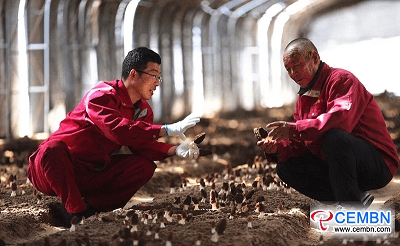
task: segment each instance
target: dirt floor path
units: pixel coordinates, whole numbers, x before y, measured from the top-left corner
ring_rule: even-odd
[[[39,201],[34,189],[26,180],[26,163],[0,164],[0,245],[24,245],[28,246],[53,245],[134,245],[186,246],[197,245],[241,246],[246,245],[259,246],[280,245],[376,245],[381,244],[400,245],[400,237],[376,238],[371,241],[357,241],[338,239],[310,228],[310,205],[317,202],[293,190],[289,192],[281,186],[263,187],[253,185],[255,181],[259,182],[266,173],[274,173],[273,163],[262,162],[264,172],[260,175],[259,168],[254,168],[255,157],[261,154],[252,131],[254,127],[263,126],[267,123],[276,120],[290,120],[292,112],[292,105],[277,109],[271,109],[258,112],[237,112],[233,115],[225,115],[209,119],[202,119],[201,123],[188,131],[188,139],[203,131],[207,133],[206,139],[202,142],[202,147],[212,150],[213,156],[203,157],[197,162],[187,162],[174,158],[160,163],[152,180],[143,187],[124,208],[87,218],[84,223],[76,226],[76,231],[54,225],[53,221],[55,214],[48,209],[55,204],[61,205],[59,199],[55,197],[43,196]],[[377,99],[387,122],[388,128],[397,147],[400,151],[400,99],[381,95]],[[370,192],[375,196],[374,206],[392,205],[395,209],[396,217],[400,222],[400,174],[384,188]],[[233,183],[237,192],[242,193],[246,200],[238,198],[234,203],[220,200],[220,206],[216,209],[210,202],[210,193],[215,183],[215,191],[221,192],[224,182]],[[11,196],[12,192],[7,180],[11,173],[17,176],[17,185],[16,196]],[[194,201],[185,210],[184,201],[187,196],[200,200],[197,211]],[[207,194],[203,201],[199,182],[201,178],[209,181],[204,188]],[[129,211],[134,211],[139,220],[134,227],[132,217],[125,220]],[[239,175],[227,174],[228,166],[238,171]],[[183,178],[187,181],[186,186],[181,186]],[[260,213],[260,203],[264,211]],[[230,204],[235,204],[234,210]],[[177,186],[171,187],[172,182]]]

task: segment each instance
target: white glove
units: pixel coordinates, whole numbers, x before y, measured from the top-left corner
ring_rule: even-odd
[[[189,115],[184,119],[176,123],[165,125],[166,132],[168,136],[177,136],[182,140],[186,140],[186,135],[185,137],[184,132],[189,128],[194,126],[200,121],[200,117],[199,116]]]
[[[193,141],[189,142],[184,142],[177,146],[177,147],[175,150],[175,154],[180,157],[182,158],[189,159],[197,159],[199,155],[199,149]]]

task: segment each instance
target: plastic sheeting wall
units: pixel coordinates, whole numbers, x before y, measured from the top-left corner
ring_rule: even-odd
[[[288,1],[268,0],[208,0],[143,0],[7,0],[0,3],[0,103],[0,138],[16,138],[24,136],[43,138],[56,129],[60,121],[68,111],[72,110],[88,89],[100,81],[120,78],[122,61],[128,50],[140,46],[147,46],[162,55],[162,74],[165,79],[151,101],[158,121],[176,120],[193,111],[202,112],[204,117],[211,117],[220,112],[231,112],[239,109],[250,110],[281,105],[293,102],[297,87],[289,81],[281,63],[281,54],[283,47],[289,40],[302,34],[302,26],[310,22],[314,16],[332,9],[357,2],[340,0],[292,0]]]

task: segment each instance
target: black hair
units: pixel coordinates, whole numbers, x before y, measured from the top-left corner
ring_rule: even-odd
[[[159,64],[161,64],[161,58],[159,54],[148,48],[144,47],[138,47],[128,52],[122,64],[122,72],[121,76],[123,79],[127,79],[131,70],[134,69],[140,70],[144,70],[148,67],[148,62],[153,62]]]

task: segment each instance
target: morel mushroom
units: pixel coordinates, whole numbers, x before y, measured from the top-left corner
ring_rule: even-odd
[[[139,236],[137,231],[135,231],[132,233],[133,245],[135,246],[139,245]]]
[[[200,186],[200,190],[205,189],[206,184],[205,183],[204,178],[201,178],[199,182]]]
[[[134,210],[130,210],[126,213],[125,220],[128,220],[129,221],[133,215],[134,213],[135,215],[135,211]]]
[[[204,203],[205,201],[206,203],[207,193],[204,189],[203,189],[201,189],[200,193],[201,191],[202,200],[200,201]]]
[[[76,226],[79,222],[79,218],[77,216],[73,216],[70,222],[71,223],[70,232],[74,232],[76,230]]]
[[[172,233],[171,231],[168,235],[165,246],[172,246],[173,231]]]
[[[196,145],[201,143],[204,139],[206,135],[204,131],[203,133],[201,133],[195,136],[194,141],[193,141]]]
[[[216,198],[216,193],[215,191],[211,191],[210,194],[210,203],[212,206],[212,210],[218,210]]]
[[[137,213],[133,213],[131,216],[131,223],[132,227],[131,228],[131,232],[137,231],[138,229],[137,225],[138,227],[139,218]]]
[[[178,213],[177,218],[178,223],[184,225],[185,224],[185,220],[183,216],[180,214],[179,215]]]
[[[183,208],[184,210],[188,210],[190,205],[192,201],[192,199],[190,195],[187,195],[183,202]]]
[[[201,244],[202,235],[200,234],[199,234],[196,240],[194,245],[196,246],[200,246]]]
[[[194,210],[199,210],[199,201],[196,197],[192,197],[192,200],[194,204]]]
[[[224,232],[226,228],[227,224],[227,220],[224,218],[225,219],[221,219],[216,226],[216,233],[214,233],[211,237],[211,241],[214,242],[218,242],[219,238]]]
[[[259,203],[259,208],[258,206],[259,214],[258,218],[264,218],[265,212],[265,205],[263,203]]]
[[[16,194],[17,188],[17,184],[14,182],[12,182],[11,185],[11,197],[15,197],[17,193]]]
[[[160,222],[160,228],[165,228],[166,227],[164,221],[164,217],[161,217],[159,218]]]
[[[252,223],[253,219],[252,216],[248,216],[246,220],[247,220],[247,228],[252,228]]]

